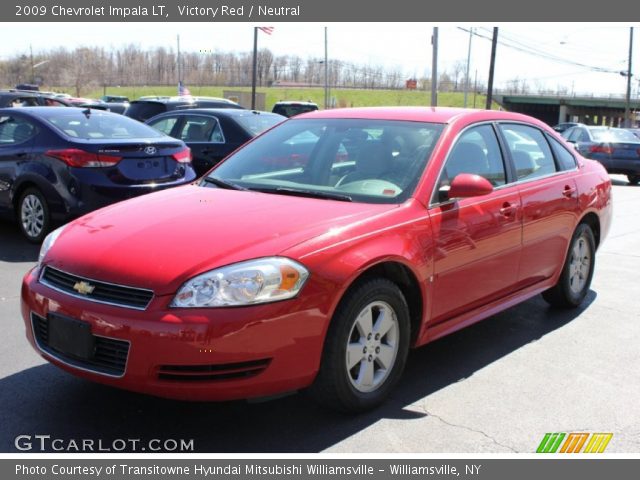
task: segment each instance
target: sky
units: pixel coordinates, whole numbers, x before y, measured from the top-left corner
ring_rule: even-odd
[[[469,28],[474,27],[471,51],[470,77],[486,83],[489,69],[492,27],[499,26],[499,40],[496,57],[495,87],[500,88],[515,78],[525,79],[531,89],[541,87],[554,89],[561,86],[578,95],[623,96],[626,91],[626,78],[619,73],[628,69],[629,36],[630,24],[574,23],[435,24],[423,23],[275,23],[273,35],[259,34],[259,48],[268,48],[276,55],[296,54],[302,57],[324,58],[324,27],[328,26],[328,58],[359,64],[379,65],[401,70],[407,78],[429,76],[432,61],[431,38],[433,27],[439,27],[438,68],[440,72],[451,69],[457,61],[466,64],[469,42]],[[28,54],[31,45],[35,52],[45,52],[53,47],[102,46],[107,48],[133,44],[146,48],[162,46],[175,48],[178,34],[183,51],[225,51],[248,52],[253,48],[253,24],[244,23],[33,23],[0,23],[0,58],[5,59],[16,54]],[[633,47],[633,72],[640,72],[640,28],[636,28]],[[632,77],[632,96],[637,97],[640,85],[640,75]]]

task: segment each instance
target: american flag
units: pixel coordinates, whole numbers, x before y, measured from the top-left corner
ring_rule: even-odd
[[[179,81],[178,86],[178,95],[181,96],[190,96],[191,94],[190,90],[186,87],[183,85],[182,81]]]
[[[275,28],[276,27],[256,27],[260,30],[266,34],[271,35],[273,32]]]

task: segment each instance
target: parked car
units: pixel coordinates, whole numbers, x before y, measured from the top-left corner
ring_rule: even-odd
[[[345,411],[360,411],[379,405],[398,383],[409,351],[541,293],[552,306],[580,306],[589,291],[597,248],[607,236],[611,220],[611,182],[602,166],[577,154],[550,128],[536,119],[510,112],[415,108],[341,109],[304,114],[274,127],[231,154],[197,183],[135,199],[93,213],[52,232],[43,244],[38,265],[25,276],[22,291],[22,309],[28,340],[41,356],[64,370],[93,381],[158,396],[194,400],[220,400],[267,396],[306,388],[322,403]],[[538,144],[538,156],[511,147],[503,138],[506,131]],[[296,155],[306,154],[311,139],[316,140],[305,164],[300,167]],[[288,165],[274,155],[288,150]]]
[[[146,193],[191,182],[196,178],[190,163],[190,152],[184,143],[121,115],[96,110],[73,108],[57,109],[41,107],[24,109],[0,109],[0,214],[17,220],[23,234],[30,241],[39,243],[53,226],[109,204]]]
[[[640,180],[640,139],[631,132],[621,128],[617,128],[581,125],[565,131],[561,134],[567,141],[574,144],[576,149],[586,158],[596,160],[602,164],[609,173],[626,175],[630,184],[638,184]]]
[[[191,150],[192,154],[192,164],[198,176],[204,174],[231,152],[257,135],[285,120],[283,116],[266,112],[224,108],[226,109],[200,109],[176,110],[153,117],[145,122],[150,126],[166,134],[184,141]]]
[[[52,94],[34,91],[12,90],[0,90],[0,108],[9,107],[20,107],[47,106],[66,107],[70,105],[63,99],[59,98]]]
[[[292,117],[300,114],[318,110],[318,105],[312,102],[290,101],[280,101],[275,103],[272,110],[272,113],[280,114],[286,117]]]
[[[575,122],[564,122],[556,125],[552,127],[557,132],[561,133],[565,131],[570,128],[577,126],[583,126],[583,124]]]
[[[75,106],[83,108],[88,108],[100,110],[114,112],[112,113],[124,114],[129,105],[128,103],[116,103],[114,102],[108,103],[100,101],[90,101],[92,102],[82,103],[76,104]]]
[[[181,97],[157,97],[156,99],[136,100],[131,102],[124,114],[127,116],[143,122],[154,116],[170,111],[197,108],[227,108],[244,109],[239,104],[223,98],[207,97],[195,97],[183,96]]]
[[[129,103],[129,98],[125,96],[109,95],[104,95],[99,99],[103,102],[108,103]]]

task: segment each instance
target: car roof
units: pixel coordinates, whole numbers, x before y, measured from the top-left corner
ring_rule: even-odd
[[[163,112],[157,116],[179,115],[204,114],[211,114],[227,116],[236,116],[234,117],[254,115],[256,114],[274,116],[281,116],[281,115],[266,111],[262,111],[243,109],[217,108],[193,108],[189,109],[174,110],[167,112]]]
[[[52,118],[59,114],[63,114],[68,115],[77,112],[80,114],[88,107],[80,107],[58,108],[46,106],[33,106],[26,108],[18,108],[12,107],[0,108],[0,114],[15,114],[17,111],[24,115],[37,118]],[[96,113],[108,115],[120,115],[112,112],[101,110],[94,110]]]
[[[510,120],[515,121],[523,121],[546,128],[550,128],[546,124],[535,118],[518,113],[494,110],[469,109],[446,107],[363,107],[361,108],[353,108],[320,110],[296,115],[295,120],[318,118],[353,119],[373,119],[403,121],[414,121],[434,123],[451,123],[466,118],[472,121]]]
[[[168,97],[146,98],[131,101],[130,103],[154,103],[165,104],[169,103],[186,104],[192,104],[200,102],[217,102],[225,104],[231,104],[236,105],[237,103],[230,100],[224,98],[214,97],[204,97],[195,96],[191,97]]]
[[[307,101],[279,101],[274,104],[274,106],[280,106],[278,105],[287,106],[318,106],[316,103]]]

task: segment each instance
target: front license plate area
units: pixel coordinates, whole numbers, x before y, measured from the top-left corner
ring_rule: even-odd
[[[63,354],[85,360],[89,360],[93,358],[95,347],[95,338],[91,333],[91,325],[85,322],[56,314],[49,314],[48,319],[48,341],[49,347]]]

